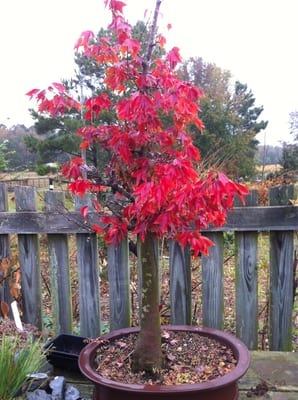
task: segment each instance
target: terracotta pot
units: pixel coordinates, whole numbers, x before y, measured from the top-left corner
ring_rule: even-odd
[[[211,381],[198,384],[169,385],[154,385],[132,384],[126,384],[108,379],[101,376],[94,370],[96,352],[100,344],[95,341],[88,344],[81,352],[79,356],[79,367],[81,371],[88,379],[94,383],[94,400],[157,400],[161,399],[190,400],[234,400],[238,399],[238,386],[237,382],[246,372],[249,366],[250,360],[249,352],[246,346],[238,339],[232,335],[224,332],[213,329],[189,326],[164,326],[163,328],[167,330],[191,331],[211,338],[225,344],[232,349],[237,360],[237,365],[232,371],[224,376],[215,379]],[[120,338],[128,334],[139,331],[139,328],[127,328],[108,333],[100,338],[106,340]]]

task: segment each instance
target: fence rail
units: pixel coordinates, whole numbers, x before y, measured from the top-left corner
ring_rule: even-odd
[[[7,186],[9,191],[13,191],[16,186],[32,186],[38,188],[45,188],[49,187],[50,181],[49,177],[39,177],[35,178],[27,178],[11,179],[3,181]]]
[[[42,329],[42,301],[40,255],[40,234],[47,234],[54,328],[56,333],[71,333],[73,329],[71,286],[69,264],[69,235],[75,233],[78,273],[80,330],[81,336],[96,337],[100,332],[101,311],[99,281],[98,240],[90,227],[96,215],[91,214],[86,224],[79,212],[82,205],[90,202],[88,198],[77,201],[74,212],[67,211],[65,207],[64,191],[44,191],[44,211],[40,212],[37,208],[37,193],[35,187],[25,186],[17,186],[14,193],[15,211],[8,212],[8,188],[6,184],[0,184],[0,260],[10,257],[11,235],[17,235],[18,247],[18,256],[21,273],[22,301],[22,316],[24,321]],[[260,232],[269,232],[270,242],[270,309],[269,344],[270,350],[290,351],[291,347],[293,293],[294,235],[298,230],[298,206],[289,205],[289,199],[293,199],[295,195],[293,185],[270,189],[270,207],[257,207],[257,194],[253,191],[247,198],[247,207],[239,206],[229,213],[226,225],[221,228],[210,228],[206,233],[216,245],[210,249],[210,257],[202,257],[202,322],[206,326],[222,329],[224,320],[224,284],[223,280],[224,250],[224,232],[231,231],[235,233],[235,250],[236,334],[252,349],[258,349],[258,236]],[[129,326],[131,319],[131,304],[129,250],[127,239],[116,247],[108,247],[109,310],[110,328],[115,329]],[[171,324],[192,324],[191,258],[187,248],[183,250],[177,243],[169,243]],[[0,289],[0,299],[7,301],[11,300],[8,286],[4,284]]]

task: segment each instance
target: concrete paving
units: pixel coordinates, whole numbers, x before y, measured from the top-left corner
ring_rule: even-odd
[[[251,362],[250,367],[246,375],[239,380],[240,398],[241,400],[250,398],[255,399],[290,400],[298,400],[298,353],[282,352],[267,352],[253,351],[251,354]],[[262,385],[265,389],[269,389],[261,396],[261,390],[257,390],[258,388],[262,389]]]

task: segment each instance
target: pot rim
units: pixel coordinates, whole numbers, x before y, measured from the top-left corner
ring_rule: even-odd
[[[128,334],[137,332],[141,329],[138,327],[126,328],[113,331],[103,335],[96,339],[94,339],[81,350],[79,357],[79,367],[83,375],[94,383],[102,385],[111,388],[129,392],[136,392],[143,391],[152,393],[171,392],[188,392],[208,390],[215,390],[231,384],[241,378],[248,370],[250,363],[250,354],[247,347],[242,341],[232,334],[211,328],[183,325],[162,325],[160,329],[165,330],[189,331],[206,336],[210,336],[214,339],[227,344],[232,349],[237,360],[237,364],[232,371],[225,375],[203,383],[172,385],[167,385],[129,384],[116,381],[103,377],[96,372],[93,368],[92,361],[95,357],[96,351],[102,340],[114,339]]]

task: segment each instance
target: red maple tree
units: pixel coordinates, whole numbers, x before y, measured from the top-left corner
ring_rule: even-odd
[[[196,257],[199,253],[208,254],[208,249],[212,242],[200,232],[210,224],[220,226],[225,223],[227,212],[232,208],[234,195],[238,195],[242,200],[247,191],[242,185],[233,182],[219,171],[200,172],[200,155],[188,132],[189,125],[194,124],[202,131],[203,125],[199,117],[199,101],[203,91],[178,77],[177,66],[181,60],[178,47],[166,52],[164,48],[165,38],[157,33],[157,22],[161,0],[156,0],[156,4],[145,55],[138,40],[133,38],[131,25],[126,22],[123,14],[124,2],[116,0],[105,0],[105,5],[112,11],[112,21],[108,29],[113,29],[116,41],[110,37],[98,38],[90,31],[82,33],[75,46],[76,50],[105,67],[104,85],[106,92],[97,97],[87,99],[83,105],[73,99],[61,84],[55,83],[46,90],[35,89],[27,94],[37,100],[40,114],[46,112],[53,116],[59,115],[72,108],[83,109],[86,125],[78,131],[83,141],[82,146],[85,150],[97,143],[110,154],[110,160],[101,176],[88,166],[83,158],[76,158],[63,166],[63,174],[70,180],[69,189],[74,193],[82,196],[87,192],[108,193],[104,206],[98,199],[94,203],[100,220],[93,227],[110,244],[116,245],[131,232],[141,238],[142,286],[142,307],[139,338],[133,357],[135,370],[146,370],[159,369],[162,364],[160,321],[158,302],[158,280],[156,262],[154,255],[154,242],[156,238],[166,237],[179,242],[182,246],[189,245]],[[117,123],[95,126],[92,120],[105,110],[116,112]],[[162,48],[160,58],[152,54],[156,47]],[[85,206],[81,212],[86,217],[89,209]]]

